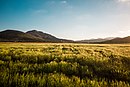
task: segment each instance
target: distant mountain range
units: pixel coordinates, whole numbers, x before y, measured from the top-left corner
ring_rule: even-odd
[[[130,43],[130,36],[126,36],[128,37],[121,38],[117,37],[119,38],[115,38],[111,40],[103,41],[105,42],[100,42],[100,43],[113,44],[128,43]]]
[[[94,39],[82,40],[76,42],[88,43],[91,43],[102,42],[109,40],[111,40],[115,38],[116,37],[109,37],[107,38],[100,38]]]
[[[70,43],[96,43],[101,44],[99,43],[104,44],[113,44],[126,43],[130,43],[130,36],[122,38],[116,37],[117,38],[113,37],[103,38],[93,39],[85,40],[75,41],[71,40],[63,39],[58,38],[50,34],[45,33],[41,31],[33,30],[25,32],[20,31],[16,30],[4,30],[6,31],[1,31],[0,34],[0,42],[56,42],[63,43],[61,42]]]

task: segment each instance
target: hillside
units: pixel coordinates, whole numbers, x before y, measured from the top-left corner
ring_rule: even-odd
[[[60,39],[56,37],[46,33],[44,33],[40,31],[35,30],[29,31],[25,32],[27,33],[15,30],[4,30],[6,31],[1,31],[0,34],[0,41],[3,42],[3,41],[6,42],[72,42],[72,40]]]
[[[115,44],[126,43],[130,43],[130,36],[122,38],[118,38],[120,37],[116,38],[112,37],[104,38],[91,39],[87,40],[83,40],[75,41],[71,40],[63,39],[58,38],[50,34],[42,32],[42,31],[33,30],[25,32],[20,31],[16,30],[4,30],[6,31],[1,31],[0,34],[0,42],[56,42],[60,43],[63,42],[67,43],[65,42],[69,43],[67,42],[72,43],[90,43],[101,44],[105,44],[103,43],[108,44]]]
[[[14,41],[18,42],[16,41],[21,42],[28,41],[26,42],[35,41],[42,41],[42,39],[36,37],[29,34],[27,34],[23,32],[15,30],[7,30],[0,32],[0,41]]]
[[[115,38],[113,37],[110,37],[106,38],[100,38],[94,39],[82,40],[76,42],[86,43],[90,43],[103,42],[109,40],[111,40]]]
[[[117,38],[110,40],[108,40],[100,43],[102,43],[115,44],[126,43],[130,43],[130,36],[122,38]]]
[[[45,41],[56,41],[57,42],[61,40],[57,38],[56,37],[46,33],[40,32],[42,31],[33,30],[31,31],[27,31],[26,34],[29,34],[38,38],[40,38],[44,40]]]

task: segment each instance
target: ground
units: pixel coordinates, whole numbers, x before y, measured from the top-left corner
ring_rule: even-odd
[[[1,42],[0,45],[0,87],[54,87],[129,87],[130,85],[130,44],[84,44],[62,43],[9,43]]]

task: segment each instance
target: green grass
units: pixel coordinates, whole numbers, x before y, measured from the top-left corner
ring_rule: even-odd
[[[0,43],[0,87],[130,87],[130,44],[85,44],[53,43]]]

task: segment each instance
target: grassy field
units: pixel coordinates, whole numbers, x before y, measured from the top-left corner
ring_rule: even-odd
[[[0,87],[130,87],[130,44],[79,44],[57,43],[0,43]]]

